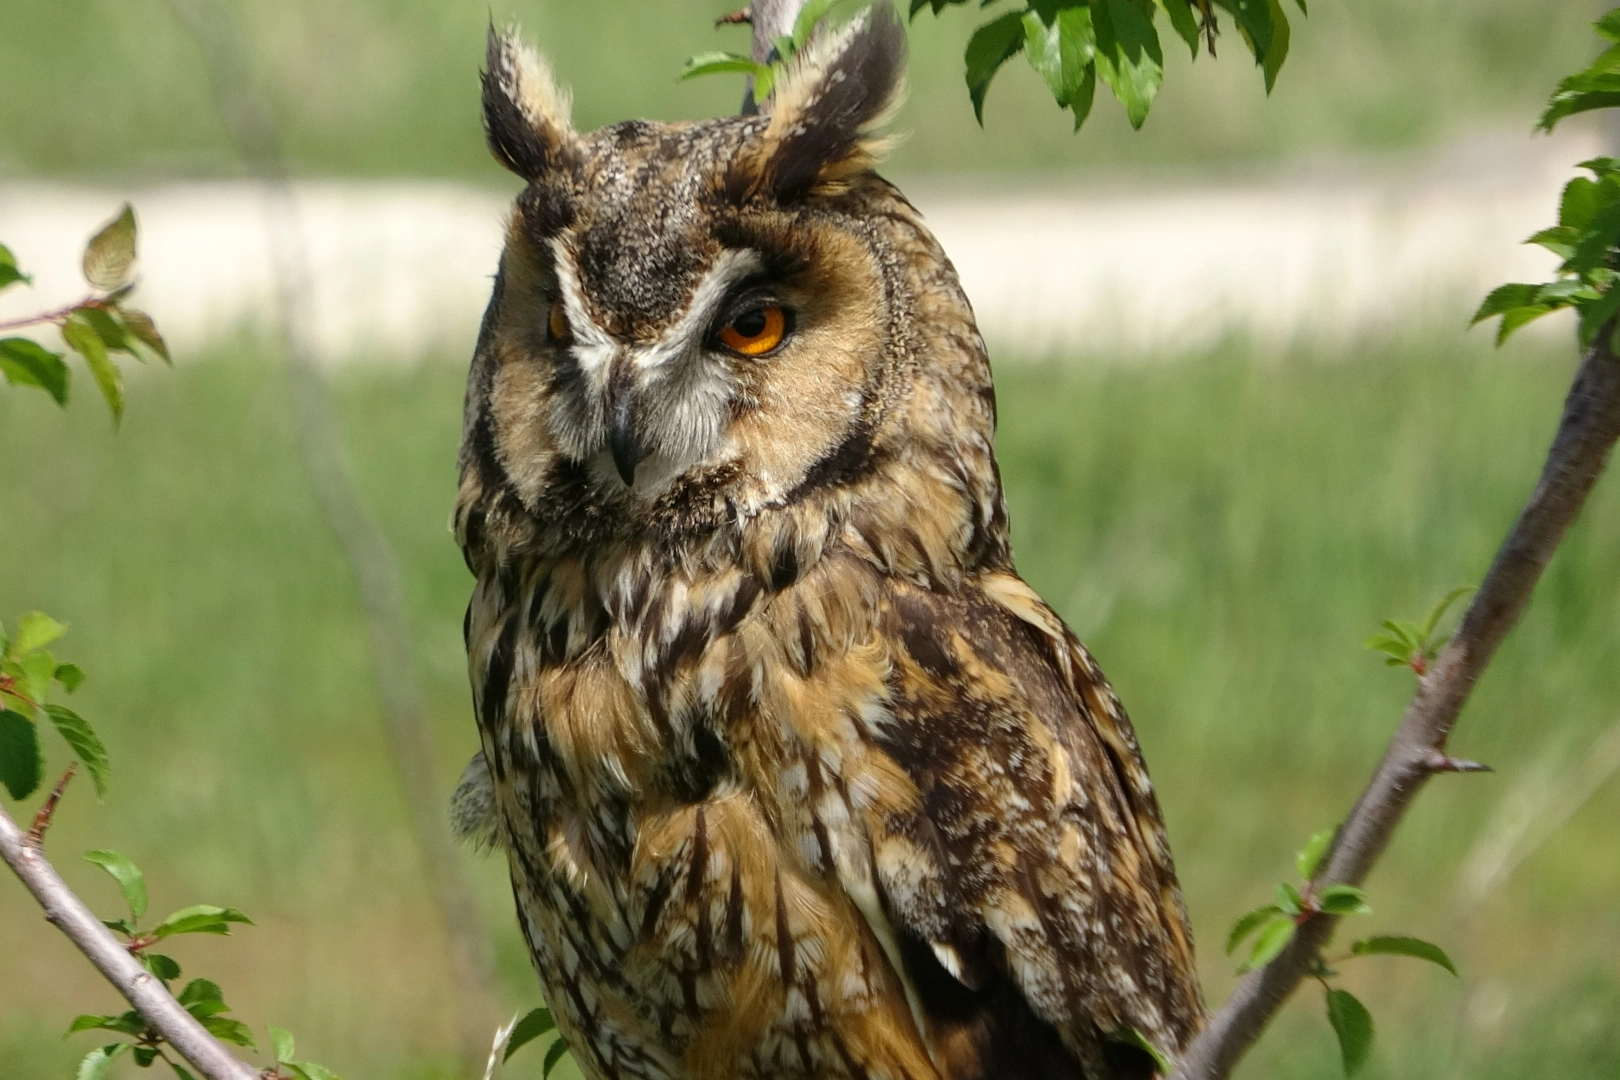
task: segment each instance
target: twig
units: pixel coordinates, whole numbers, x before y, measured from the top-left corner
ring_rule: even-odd
[[[45,323],[60,324],[73,312],[85,308],[103,308],[109,306],[102,298],[91,296],[77,303],[33,315],[0,322],[0,332],[8,331]]]
[[[170,4],[198,40],[209,66],[218,108],[245,161],[264,183],[266,225],[272,245],[280,322],[287,351],[292,412],[299,448],[319,506],[350,567],[365,616],[386,731],[430,887],[444,929],[456,989],[461,1057],[471,1073],[484,1058],[494,965],[487,934],[451,838],[437,770],[430,713],[413,658],[405,611],[402,577],[394,551],[359,494],[327,384],[314,358],[309,263],[278,134],[253,83],[244,34],[217,0],[170,0]]]
[[[1360,884],[1384,850],[1415,795],[1445,759],[1446,742],[1468,696],[1506,634],[1519,619],[1536,584],[1604,468],[1620,430],[1620,366],[1610,349],[1610,325],[1599,332],[1596,345],[1587,353],[1566,400],[1563,416],[1536,488],[1505,541],[1460,626],[1420,685],[1372,778],[1342,826],[1313,886],[1317,889],[1336,883]],[[1303,924],[1288,947],[1268,965],[1246,976],[1181,1057],[1173,1080],[1223,1080],[1305,975],[1339,920],[1321,915]]]
[[[260,1072],[235,1057],[175,1000],[161,981],[147,972],[62,880],[37,844],[32,841],[4,810],[0,807],[0,855],[44,909],[46,919],[64,933],[156,1031],[207,1080],[258,1080]]]
[[[56,809],[69,782],[75,774],[78,762],[70,762],[67,769],[36,814],[31,827],[27,834],[27,840],[36,847],[42,845],[45,834],[51,823]]]

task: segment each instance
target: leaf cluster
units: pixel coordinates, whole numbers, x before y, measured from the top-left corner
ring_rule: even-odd
[[[1164,58],[1156,20],[1161,12],[1195,59],[1203,47],[1213,56],[1222,11],[1236,28],[1261,70],[1269,94],[1288,53],[1291,29],[1282,0],[1029,0],[1021,10],[1008,10],[976,29],[965,51],[966,80],[976,116],[983,122],[983,103],[991,81],[1005,63],[1021,53],[1045,82],[1059,108],[1071,111],[1077,131],[1090,114],[1097,82],[1100,78],[1124,108],[1133,127],[1141,128],[1164,78]],[[968,0],[911,0],[911,17],[928,8],[937,15]],[[981,0],[981,9],[999,1]],[[1304,13],[1305,0],[1296,0]]]
[[[754,101],[762,101],[770,95],[778,77],[792,58],[805,46],[823,23],[831,26],[843,22],[869,4],[871,0],[809,0],[798,12],[791,33],[775,38],[773,56],[767,63],[756,62],[751,57],[728,51],[714,51],[697,54],[687,60],[680,76],[682,80],[709,74],[742,73],[753,78],[752,94]]]
[[[1372,635],[1364,643],[1364,648],[1384,653],[1386,665],[1393,667],[1408,666],[1421,677],[1426,673],[1428,664],[1437,656],[1446,639],[1436,635],[1436,631],[1447,610],[1461,597],[1473,591],[1473,586],[1463,586],[1451,590],[1434,605],[1421,622],[1387,619],[1382,622],[1383,632]]]
[[[503,1063],[508,1060],[522,1047],[546,1034],[554,1035],[542,1063],[542,1080],[548,1080],[552,1073],[569,1053],[569,1047],[566,1041],[556,1029],[554,1017],[548,1009],[542,1007],[530,1011],[516,1023],[507,1039],[502,1059]]]
[[[39,719],[46,718],[89,772],[99,798],[105,794],[111,769],[105,747],[91,726],[71,708],[47,700],[57,688],[71,694],[83,682],[84,674],[75,664],[60,662],[49,648],[68,631],[65,625],[37,610],[20,616],[14,638],[0,623],[0,781],[13,799],[25,799],[39,789],[44,771],[44,755],[39,733]]]
[[[1315,917],[1371,914],[1372,910],[1362,889],[1348,884],[1333,884],[1318,888],[1313,882],[1337,832],[1333,828],[1315,833],[1296,856],[1296,868],[1303,884],[1279,883],[1275,902],[1252,910],[1238,919],[1229,934],[1226,951],[1229,956],[1250,937],[1254,938],[1239,972],[1246,972],[1268,964],[1288,946],[1300,926]],[[1324,986],[1328,1018],[1338,1040],[1344,1072],[1348,1078],[1360,1070],[1370,1055],[1374,1034],[1371,1014],[1351,992],[1332,986],[1329,980],[1338,974],[1320,954],[1313,959],[1312,974]],[[1414,937],[1377,935],[1354,941],[1347,954],[1333,959],[1332,963],[1369,955],[1399,955],[1425,960],[1457,975],[1453,962],[1439,946]]]
[[[133,208],[126,203],[119,214],[92,237],[82,256],[82,273],[92,292],[84,299],[69,307],[6,325],[55,324],[68,348],[82,357],[117,422],[123,411],[123,376],[111,357],[119,352],[144,362],[147,352],[169,363],[169,349],[150,316],[126,301],[134,287],[137,229]],[[59,405],[67,405],[71,376],[63,355],[23,336],[0,338],[0,376],[13,385],[30,386],[46,391]],[[11,251],[0,244],[0,288],[33,280],[19,269]]]
[[[1551,312],[1573,307],[1578,313],[1581,348],[1591,348],[1600,330],[1620,312],[1620,290],[1613,288],[1620,264],[1620,158],[1600,157],[1579,164],[1593,176],[1576,178],[1567,184],[1561,197],[1558,224],[1535,233],[1524,242],[1546,248],[1562,260],[1554,280],[1542,283],[1507,283],[1492,290],[1472,317],[1471,325],[1494,317],[1499,318],[1497,337],[1498,346],[1519,328]],[[1615,8],[1594,24],[1594,29],[1611,44],[1590,67],[1561,81],[1539,123],[1539,128],[1550,132],[1562,118],[1582,112],[1620,106],[1620,8]],[[1620,352],[1620,335],[1610,339],[1610,347]]]

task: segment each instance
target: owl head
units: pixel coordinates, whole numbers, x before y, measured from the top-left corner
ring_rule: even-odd
[[[877,133],[903,93],[904,31],[892,9],[882,3],[840,29],[820,34],[794,57],[759,114],[679,123],[628,121],[583,134],[569,123],[569,101],[542,59],[511,34],[491,34],[482,94],[487,142],[498,161],[526,182],[510,217],[502,260],[471,373],[463,454],[463,491],[504,492],[507,517],[521,513],[593,536],[630,529],[700,529],[720,519],[742,519],[841,481],[871,458],[909,393],[925,293],[944,274],[957,299],[954,276],[904,200],[872,171],[884,147]]]

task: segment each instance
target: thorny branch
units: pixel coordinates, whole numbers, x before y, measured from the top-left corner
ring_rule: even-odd
[[[0,855],[43,908],[47,920],[63,932],[155,1030],[207,1080],[259,1080],[260,1072],[236,1058],[175,1000],[161,981],[149,973],[73,892],[47,860],[39,842],[25,831],[0,807]]]
[[[1620,365],[1610,347],[1612,324],[1601,330],[1577,373],[1538,484],[1499,551],[1458,630],[1418,685],[1418,689],[1370,782],[1340,829],[1312,887],[1317,890],[1338,883],[1360,885],[1382,853],[1420,788],[1437,771],[1458,771],[1444,751],[1461,709],[1501,642],[1522,614],[1541,575],[1605,467],[1620,432]],[[1337,924],[1337,917],[1319,915],[1302,924],[1290,945],[1271,963],[1245,977],[1182,1056],[1172,1080],[1223,1080],[1306,974]]]

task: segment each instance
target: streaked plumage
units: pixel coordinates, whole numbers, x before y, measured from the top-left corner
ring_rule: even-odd
[[[470,375],[455,529],[477,581],[465,628],[482,748],[457,803],[466,830],[484,831],[507,850],[520,921],[545,993],[586,1072],[596,1078],[890,1080],[1109,1080],[1150,1076],[1151,1060],[1120,1040],[1133,1028],[1169,1052],[1183,1045],[1201,1020],[1191,943],[1162,822],[1129,722],[1086,650],[1013,570],[993,441],[995,407],[986,353],[952,267],[912,207],[871,169],[879,150],[870,133],[898,97],[904,33],[883,6],[802,53],[762,115],[683,124],[632,122],[578,135],[542,61],[509,37],[492,38],[485,85],[486,126],[495,155],[525,178]]]

